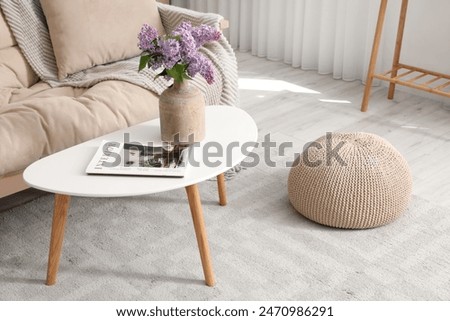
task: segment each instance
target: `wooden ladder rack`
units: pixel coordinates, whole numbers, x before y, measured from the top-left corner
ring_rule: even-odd
[[[436,94],[450,98],[450,75],[448,75],[400,63],[400,56],[402,44],[408,4],[408,0],[402,0],[397,36],[393,60],[392,69],[382,74],[375,74],[376,62],[385,18],[388,0],[381,0],[378,18],[369,66],[367,78],[361,109],[362,112],[367,111],[373,79],[375,78],[391,82],[390,83],[388,95],[388,99],[393,99],[395,91],[395,87],[397,84]]]

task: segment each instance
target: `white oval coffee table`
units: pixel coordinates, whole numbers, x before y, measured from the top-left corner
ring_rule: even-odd
[[[253,119],[243,110],[228,106],[207,106],[205,115],[206,125],[206,135],[204,140],[197,146],[193,148],[193,161],[198,162],[198,166],[189,165],[184,178],[174,178],[88,175],[84,171],[103,140],[122,142],[126,133],[131,141],[138,142],[145,144],[151,142],[155,144],[160,143],[159,119],[143,123],[94,139],[59,152],[35,162],[26,169],[23,175],[25,180],[29,186],[55,194],[54,211],[53,217],[46,284],[51,285],[55,284],[58,270],[68,209],[71,196],[90,197],[121,197],[151,194],[185,187],[187,194],[200,254],[206,284],[212,287],[215,283],[200,197],[197,184],[201,182],[216,176],[218,180],[219,200],[220,205],[226,205],[226,197],[224,172],[241,162],[251,151],[257,139],[257,127]],[[209,146],[209,154],[214,153],[214,157],[203,159],[208,153],[205,148]],[[224,153],[218,156],[215,150],[222,148]]]

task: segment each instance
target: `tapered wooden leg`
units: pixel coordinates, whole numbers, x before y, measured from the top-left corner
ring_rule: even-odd
[[[48,262],[47,278],[46,285],[52,285],[56,283],[57,273],[58,271],[61,253],[64,235],[65,225],[67,218],[67,214],[70,202],[70,196],[65,195],[55,194],[54,203],[54,211],[52,225],[50,246]]]
[[[207,237],[200,197],[197,185],[186,186],[186,190],[188,198],[193,221],[195,231],[200,254],[203,270],[205,278],[205,283],[209,286],[214,286],[215,283],[214,276]]]
[[[408,0],[403,0],[402,2],[399,22],[397,34],[396,43],[393,60],[391,78],[397,77],[398,70],[400,58],[402,44],[405,24],[408,4]],[[395,83],[391,82],[389,88],[388,95],[388,99],[393,99],[395,91]]]
[[[219,197],[219,203],[221,206],[225,206],[227,204],[226,189],[225,178],[223,173],[217,176],[218,189]]]
[[[366,112],[368,108],[368,104],[375,71],[376,64],[382,32],[386,13],[387,4],[387,0],[381,0],[378,18],[374,39],[370,61],[369,66],[365,88],[361,109],[362,112]]]

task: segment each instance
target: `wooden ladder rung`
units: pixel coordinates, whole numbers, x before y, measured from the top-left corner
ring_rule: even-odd
[[[409,80],[408,82],[414,82],[428,75],[427,73],[423,73]]]
[[[450,81],[446,83],[439,86],[435,88],[432,89],[436,90],[441,90],[445,88],[446,87],[450,86]]]
[[[414,70],[410,70],[408,71],[403,73],[399,75],[398,75],[392,79],[398,79],[406,76],[414,72]],[[408,82],[410,81],[409,79]]]
[[[440,76],[438,76],[422,84],[423,86],[427,86],[436,81],[440,79],[442,79],[442,77]]]

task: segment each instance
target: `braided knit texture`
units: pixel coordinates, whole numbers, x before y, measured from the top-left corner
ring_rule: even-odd
[[[372,228],[390,223],[400,216],[407,208],[412,193],[412,177],[408,164],[402,155],[386,140],[374,134],[358,132],[356,133],[332,133],[331,140],[324,136],[320,137],[306,150],[299,157],[290,171],[288,182],[289,200],[296,210],[309,219],[318,223],[332,227],[352,229]],[[336,154],[329,153],[334,149]]]

